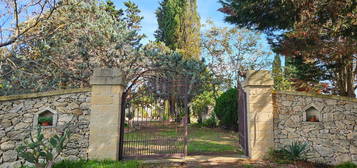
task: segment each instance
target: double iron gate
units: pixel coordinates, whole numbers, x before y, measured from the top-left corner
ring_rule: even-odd
[[[148,108],[140,107],[133,110],[129,107],[122,114],[122,125],[121,132],[125,132],[121,135],[119,159],[146,159],[168,157],[182,157],[187,155],[188,140],[187,123],[188,113],[185,111],[185,116],[181,116],[181,120],[175,120],[179,113],[176,112],[174,120],[171,113],[171,120],[169,114],[154,112],[152,107]],[[247,126],[247,105],[246,94],[242,87],[239,84],[238,91],[238,107],[239,143],[245,155],[249,155],[248,147]],[[184,96],[185,108],[187,108],[187,97]]]

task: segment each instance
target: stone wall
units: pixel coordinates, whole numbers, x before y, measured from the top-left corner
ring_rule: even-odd
[[[289,144],[294,141],[307,142],[309,146],[309,156],[310,160],[333,164],[337,164],[342,162],[351,161],[357,163],[357,100],[342,97],[334,96],[313,95],[301,93],[278,92],[280,93],[274,93],[274,137],[275,147],[279,148]],[[306,119],[306,110],[311,109],[318,111],[319,122],[308,122]]]
[[[66,150],[61,158],[72,159],[76,159],[80,158],[85,159],[89,156],[87,154],[89,143],[90,103],[91,96],[90,89],[75,89],[73,90],[68,90],[22,95],[0,97],[0,168],[10,168],[17,167],[26,163],[17,156],[16,147],[20,145],[29,135],[37,123],[34,123],[35,117],[38,112],[45,110],[50,110],[57,113],[57,126],[50,128],[45,128],[44,131],[47,134],[63,130],[65,123],[72,123],[71,129],[73,134]]]

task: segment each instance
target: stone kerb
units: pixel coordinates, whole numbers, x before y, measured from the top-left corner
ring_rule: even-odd
[[[270,148],[274,148],[273,125],[273,105],[272,92],[273,80],[271,76],[269,71],[249,71],[247,74],[247,78],[243,86],[247,94],[247,107],[248,139],[249,157],[252,159],[262,159],[266,155]]]
[[[91,105],[92,111],[90,121],[90,136],[89,140],[90,142],[88,154],[90,159],[106,159],[117,160],[119,152],[120,120],[121,97],[123,92],[124,85],[121,71],[118,69],[114,69],[105,68],[101,69],[95,69],[94,73],[90,81],[92,88],[92,92]]]

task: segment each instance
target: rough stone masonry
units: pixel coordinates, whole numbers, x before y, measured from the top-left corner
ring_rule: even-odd
[[[34,123],[34,119],[37,113],[49,109],[57,113],[57,123],[56,127],[44,129],[45,134],[49,134],[63,130],[64,126],[69,122],[73,124],[70,128],[73,134],[70,141],[61,158],[72,159],[86,159],[88,156],[87,152],[89,144],[89,139],[90,103],[91,96],[90,89],[75,89],[73,90],[68,90],[40,93],[25,95],[18,95],[14,96],[0,97],[0,168],[15,168],[28,163],[18,157],[16,149],[29,135],[34,129]]]
[[[306,142],[309,146],[309,160],[332,164],[338,164],[344,162],[352,162],[357,163],[357,100],[335,96],[314,95],[298,92],[299,93],[279,92],[274,95],[275,99],[274,104],[275,108],[274,113],[274,137],[275,147],[279,148],[289,144],[294,141]],[[318,117],[320,117],[319,122],[310,122],[306,121],[306,114],[304,114],[308,108],[314,108],[319,113]]]

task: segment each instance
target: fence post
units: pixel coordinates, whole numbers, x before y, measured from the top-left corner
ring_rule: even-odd
[[[273,130],[273,105],[272,92],[273,80],[269,71],[249,71],[247,74],[247,78],[243,86],[245,91],[247,95],[247,119],[248,143],[249,157],[252,159],[262,159],[266,155],[270,148],[274,147]]]
[[[123,92],[124,86],[123,82],[122,74],[120,70],[115,68],[99,68],[94,70],[94,73],[90,80],[90,83],[92,87],[91,104],[90,124],[89,147],[88,156],[90,159],[105,160],[103,159],[117,160],[119,153],[120,125],[121,97]]]

